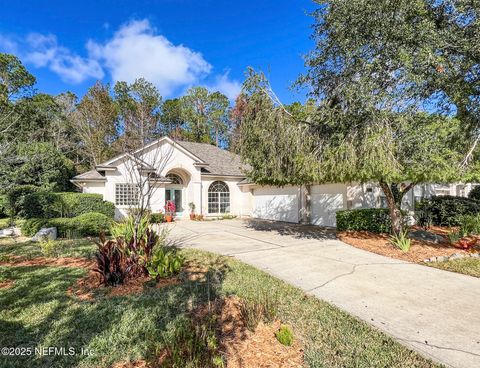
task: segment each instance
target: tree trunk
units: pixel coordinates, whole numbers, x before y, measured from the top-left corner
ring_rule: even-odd
[[[403,216],[401,210],[401,206],[404,195],[411,189],[414,187],[415,183],[411,183],[406,185],[394,183],[388,184],[384,182],[380,182],[380,186],[385,195],[390,213],[393,234],[400,234],[403,230]]]

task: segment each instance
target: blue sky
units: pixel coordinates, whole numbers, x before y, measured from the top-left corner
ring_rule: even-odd
[[[137,77],[143,77],[155,83],[165,98],[177,96],[193,85],[204,85],[211,89],[218,89],[233,98],[243,80],[247,65],[265,71],[280,99],[287,103],[297,100],[304,101],[304,95],[288,89],[292,83],[304,69],[302,56],[314,47],[310,39],[312,18],[305,14],[312,11],[315,5],[311,0],[260,0],[256,2],[195,0],[131,1],[118,0],[102,1],[0,1],[0,51],[17,54],[36,77],[38,90],[54,94],[69,90],[80,96],[98,79],[111,83],[117,80],[133,81]]]

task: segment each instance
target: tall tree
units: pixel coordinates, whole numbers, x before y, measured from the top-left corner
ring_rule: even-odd
[[[229,102],[227,97],[219,92],[210,92],[204,87],[193,87],[188,90],[185,96],[182,97],[184,118],[191,134],[191,139],[197,142],[214,143],[219,146],[222,140],[225,141],[225,134],[228,130],[228,124]]]
[[[252,73],[245,84],[244,94],[247,104],[242,123],[242,134],[241,155],[251,167],[250,177],[258,183],[275,185],[344,182],[377,182],[385,193],[392,218],[392,232],[402,232],[402,216],[400,208],[403,196],[418,182],[448,182],[462,177],[459,167],[462,158],[462,144],[458,142],[462,134],[462,123],[457,119],[423,113],[399,112],[380,109],[376,106],[363,106],[357,110],[346,108],[340,103],[324,102],[317,108],[309,107],[299,114],[293,113],[291,107],[282,106],[270,92],[270,85],[261,74]],[[304,111],[312,111],[305,115]]]
[[[180,98],[175,98],[173,99],[169,99],[164,102],[162,106],[161,119],[162,124],[164,129],[164,134],[168,135],[174,139],[179,139],[185,134],[183,133],[184,127],[184,121],[182,101]]]
[[[114,88],[116,102],[119,108],[120,118],[121,123],[120,128],[123,135],[122,139],[126,149],[131,150],[141,147],[159,137],[162,132],[162,128],[160,118],[162,99],[156,87],[151,83],[142,78],[129,85],[125,82],[117,82]]]
[[[117,137],[117,108],[110,94],[110,90],[108,85],[103,85],[98,81],[94,86],[89,89],[78,105],[76,110],[71,114],[70,118],[77,134],[81,141],[81,148],[91,168],[110,157],[112,152],[111,145]]]
[[[302,79],[312,90],[314,96],[340,106],[349,112],[362,111],[378,107],[383,110],[400,111],[426,109],[431,112],[456,116],[462,123],[466,133],[463,159],[461,165],[464,170],[477,165],[474,154],[480,138],[480,17],[480,2],[476,0],[406,0],[393,1],[333,0],[329,1],[315,1],[321,6],[314,12],[315,22],[313,38],[316,44],[315,50],[307,57],[308,72]]]

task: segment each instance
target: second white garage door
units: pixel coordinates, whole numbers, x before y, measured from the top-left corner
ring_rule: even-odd
[[[273,186],[254,189],[254,217],[264,219],[291,222],[298,222],[299,205],[298,194],[299,189],[295,187],[274,188]]]
[[[346,195],[346,189],[345,185],[339,184],[329,184],[327,185],[313,185],[311,188],[311,223],[315,225],[324,226],[336,226],[336,211],[344,209],[345,205],[344,199]]]

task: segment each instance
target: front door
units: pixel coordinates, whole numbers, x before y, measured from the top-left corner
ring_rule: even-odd
[[[180,189],[166,189],[165,196],[165,200],[168,201],[173,201],[175,205],[176,211],[175,216],[180,216],[181,215],[183,211],[182,202],[182,190]]]

